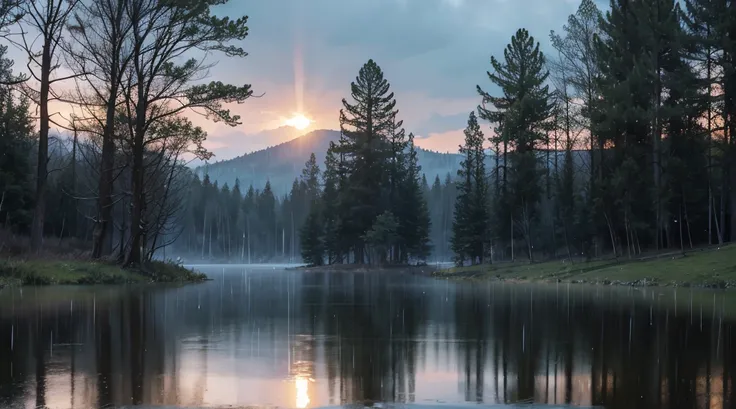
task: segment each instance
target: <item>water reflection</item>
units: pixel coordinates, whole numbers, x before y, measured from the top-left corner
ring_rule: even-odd
[[[0,407],[82,408],[138,404],[195,406],[258,405],[303,408],[359,402],[474,402],[497,403],[526,402],[604,406],[608,408],[728,408],[735,402],[733,322],[727,293],[707,293],[688,290],[595,288],[561,285],[543,287],[484,283],[463,285],[400,274],[328,274],[231,269],[212,272],[216,280],[203,285],[180,287],[75,287],[4,290],[0,294]]]

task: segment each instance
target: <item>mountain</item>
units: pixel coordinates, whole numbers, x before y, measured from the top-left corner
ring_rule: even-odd
[[[256,188],[261,189],[269,179],[274,193],[280,196],[287,194],[291,189],[294,179],[300,175],[305,162],[308,160],[310,153],[315,153],[321,168],[327,151],[330,141],[337,142],[340,135],[339,131],[331,130],[315,130],[304,135],[278,145],[250,153],[231,159],[203,165],[196,167],[195,172],[201,179],[207,173],[212,181],[217,181],[221,187],[225,183],[232,187],[238,178],[243,192],[251,184]],[[459,154],[439,153],[418,148],[418,160],[430,185],[437,174],[442,180],[448,172],[455,176],[462,160]]]
[[[214,160],[220,162],[233,159],[244,152],[252,152],[265,149],[295,139],[305,133],[290,126],[283,126],[278,128],[265,130],[254,133],[246,133],[241,129],[235,128],[215,133],[208,135],[207,141],[205,145],[210,152],[214,154]],[[206,162],[194,158],[188,165],[192,167],[204,166]]]
[[[322,171],[325,155],[331,141],[337,142],[340,135],[339,131],[331,130],[315,130],[304,135],[280,144],[227,160],[199,166],[194,171],[201,179],[207,173],[213,183],[217,181],[220,186],[226,183],[232,187],[238,178],[244,193],[250,184],[261,190],[269,179],[274,193],[279,197],[289,193],[294,179],[300,176],[305,163],[311,152],[315,153]],[[450,153],[441,153],[418,148],[418,161],[430,186],[437,175],[442,181],[449,172],[455,178],[463,158],[458,154]],[[554,169],[556,158],[560,167],[564,158],[564,151],[555,152],[539,151],[538,155],[542,164],[548,160],[549,169]],[[588,162],[588,151],[573,151],[573,157],[576,169],[586,169]],[[493,152],[489,151],[486,160],[486,170],[490,173],[495,163]]]

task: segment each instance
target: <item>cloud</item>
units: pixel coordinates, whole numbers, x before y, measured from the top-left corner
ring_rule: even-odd
[[[468,116],[471,110],[467,112],[463,112],[455,114],[444,115],[433,113],[428,120],[423,121],[421,126],[417,128],[414,132],[420,135],[430,135],[464,128],[464,126],[467,122]]]
[[[287,117],[298,111],[314,119],[316,127],[336,128],[342,97],[349,97],[350,87],[362,65],[371,57],[381,66],[395,93],[406,128],[439,144],[438,136],[464,127],[468,113],[480,103],[474,87],[480,85],[489,92],[498,92],[486,76],[491,55],[502,56],[504,48],[519,27],[527,28],[541,44],[543,50],[550,51],[549,32],[553,29],[559,31],[580,0],[382,0],[360,1],[330,0],[233,0],[216,8],[218,14],[233,17],[249,15],[249,36],[240,44],[250,55],[244,59],[230,59],[215,55],[207,57],[209,62],[220,61],[211,71],[209,79],[238,84],[251,83],[256,94],[265,93],[262,98],[254,98],[241,105],[231,106],[234,113],[241,115],[243,124],[234,129],[193,116],[193,120],[208,131],[213,145],[231,143],[234,150],[247,149],[252,144],[240,143],[239,135],[250,135],[282,125]],[[453,151],[456,145],[454,139],[445,148]]]
[[[491,55],[502,56],[504,48],[518,28],[526,26],[547,51],[549,30],[559,30],[577,6],[577,0],[378,0],[371,1],[301,0],[240,0],[224,6],[229,15],[248,14],[251,33],[242,46],[251,54],[245,61],[232,64],[223,61],[217,68],[218,75],[252,83],[256,92],[267,93],[262,99],[249,101],[236,109],[251,123],[273,123],[275,115],[258,115],[260,111],[279,112],[284,116],[301,106],[324,127],[336,128],[341,98],[349,96],[349,87],[363,63],[372,58],[381,66],[395,93],[407,130],[424,135],[439,134],[464,127],[469,112],[477,107],[479,100],[474,87],[479,84],[490,92],[497,91],[486,76]],[[295,78],[303,78],[300,84],[294,85]],[[454,142],[446,147],[454,150]]]

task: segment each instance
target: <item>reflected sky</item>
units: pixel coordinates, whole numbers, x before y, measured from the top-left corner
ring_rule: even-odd
[[[542,403],[615,408],[727,408],[734,402],[734,351],[732,294],[691,290],[570,286],[566,284],[542,286],[493,283],[456,283],[399,273],[377,274],[330,273],[239,269],[210,268],[210,283],[178,287],[62,287],[7,289],[0,292],[0,408],[83,408],[119,405],[222,406],[251,405],[301,409],[352,403],[396,402],[407,403]]]

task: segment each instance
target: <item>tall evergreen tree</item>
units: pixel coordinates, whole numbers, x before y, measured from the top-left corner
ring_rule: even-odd
[[[501,190],[502,197],[498,198],[499,207],[493,210],[499,216],[497,226],[509,226],[508,220],[512,221],[512,229],[518,230],[526,241],[529,258],[533,258],[532,228],[540,198],[539,173],[536,149],[546,141],[552,109],[549,87],[546,83],[549,73],[545,68],[546,60],[538,45],[526,29],[519,29],[512,38],[504,53],[504,62],[491,57],[491,64],[495,71],[486,73],[490,80],[502,90],[503,95],[495,98],[478,86],[477,90],[482,98],[482,105],[478,107],[480,117],[498,125],[497,131],[506,153],[506,147],[514,149],[507,154],[508,162],[504,161],[504,184]],[[489,102],[495,109],[486,106]]]
[[[277,247],[277,229],[275,209],[276,204],[276,200],[271,187],[270,181],[267,181],[262,192],[258,196],[257,200],[258,228],[260,235],[259,243],[261,252],[268,258],[275,256]]]
[[[317,203],[315,203],[300,230],[301,255],[305,263],[312,266],[319,266],[324,264],[324,255],[325,251],[324,242],[324,226],[320,216],[320,211]]]
[[[343,253],[343,244],[340,239],[341,224],[340,205],[340,174],[337,149],[336,145],[331,142],[325,158],[325,170],[323,174],[323,181],[324,187],[321,210],[323,215],[322,221],[324,225],[324,237],[323,241],[327,258],[328,265],[342,261]]]
[[[301,226],[299,234],[300,242],[300,251],[303,259],[308,265],[318,266],[324,264],[325,244],[325,230],[324,215],[321,208],[320,196],[321,196],[319,184],[320,172],[314,153],[312,153],[302,172],[302,181],[308,205],[307,209],[308,213],[304,222]]]
[[[464,132],[465,136],[465,144],[460,147],[460,152],[463,157],[461,168],[458,172],[458,196],[455,205],[451,243],[453,251],[456,255],[456,263],[462,265],[467,258],[473,264],[483,261],[485,247],[489,236],[488,199],[484,160],[485,155],[483,147],[484,136],[477,121],[475,113],[471,112],[468,120],[468,124]]]
[[[398,234],[403,248],[399,248],[402,263],[408,261],[408,256],[412,256],[423,260],[427,258],[431,249],[429,242],[429,237],[431,222],[428,207],[420,181],[421,166],[418,164],[416,148],[414,144],[414,134],[409,134],[408,140],[409,152],[405,178],[400,186],[400,194],[398,203],[400,208]]]
[[[307,200],[311,203],[317,200],[320,192],[320,182],[321,172],[317,163],[316,157],[314,153],[311,153],[309,158],[305,165],[304,169],[302,170],[301,181],[305,184]]]
[[[354,102],[342,101],[343,107],[340,112],[340,125],[342,136],[340,143],[340,152],[344,158],[348,184],[343,198],[350,211],[349,219],[343,220],[347,235],[346,240],[352,244],[356,262],[363,263],[364,234],[371,228],[376,217],[388,209],[388,193],[385,188],[388,179],[386,170],[391,151],[388,137],[396,128],[396,115],[394,94],[390,90],[390,86],[379,66],[371,59],[360,70],[355,82],[351,82],[351,96]]]
[[[696,94],[692,94],[685,88],[697,89],[697,84],[684,59],[685,39],[679,17],[679,8],[674,0],[657,0],[646,2],[615,0],[601,25],[603,35],[597,43],[598,60],[601,75],[598,81],[601,97],[597,103],[594,125],[596,132],[610,148],[602,163],[604,177],[596,193],[598,211],[604,215],[614,249],[624,248],[629,256],[641,252],[642,247],[650,246],[657,249],[668,245],[669,220],[674,219],[669,202],[676,200],[678,209],[682,206],[680,195],[675,199],[667,179],[676,175],[663,172],[664,162],[671,152],[681,152],[663,149],[663,137],[668,136],[668,146],[679,138],[683,130],[682,118],[699,116],[697,105],[688,104],[695,101]],[[692,121],[688,126],[694,132]]]
[[[12,227],[26,233],[30,225],[32,215],[29,210],[33,204],[33,193],[31,176],[31,164],[29,160],[28,152],[32,149],[33,120],[30,113],[30,105],[28,100],[17,95],[10,85],[0,85],[0,226]],[[0,45],[0,83],[11,83],[18,79],[12,72],[13,61],[5,58],[7,47]]]
[[[709,241],[715,236],[719,243],[723,243],[730,228],[730,241],[736,240],[736,189],[732,187],[736,184],[736,155],[736,69],[733,64],[736,57],[736,2],[729,0],[685,0],[684,20],[691,41],[690,54],[691,65],[698,68],[701,87],[706,91],[706,129],[708,176],[708,223]],[[730,226],[726,226],[729,212],[731,221]]]

